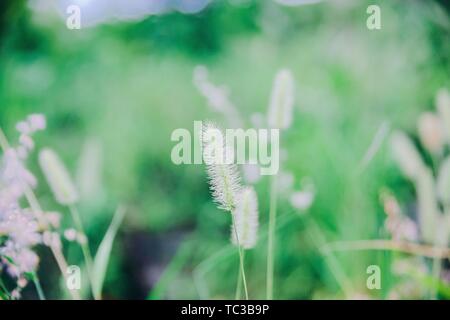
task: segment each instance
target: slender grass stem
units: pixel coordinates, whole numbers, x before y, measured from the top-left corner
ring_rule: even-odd
[[[3,151],[7,151],[10,147],[10,146],[6,137],[6,136],[0,126],[0,145],[3,150]]]
[[[267,261],[266,289],[266,296],[267,300],[273,300],[273,289],[274,267],[275,231],[276,227],[276,220],[277,198],[277,176],[275,175],[271,177],[270,196],[269,222],[268,231],[268,238]]]
[[[236,291],[235,296],[235,300],[239,300],[241,299],[242,291],[242,272],[240,268],[239,270],[237,280]],[[242,254],[242,258],[245,263],[245,249]]]
[[[234,215],[235,214],[231,213],[233,222],[233,229],[235,230],[235,234],[238,246],[239,257],[240,261],[240,271],[242,275],[242,279],[244,288],[244,291],[246,299],[247,300],[249,299],[248,294],[246,278],[245,274],[244,263],[244,256],[241,244],[240,243],[236,226]]]
[[[325,261],[336,280],[338,284],[347,298],[350,298],[353,291],[353,288],[350,280],[346,274],[343,270],[341,265],[335,255],[330,251],[325,250],[324,246],[326,242],[326,238],[319,226],[313,219],[310,219],[310,228],[309,232],[310,234],[310,238],[319,250],[324,256]]]
[[[84,238],[83,241],[80,241],[80,245],[82,250],[83,256],[85,261],[89,279],[90,279],[90,284],[93,295],[95,300],[98,300],[102,298],[93,290],[93,260],[91,252],[88,243],[87,238],[79,212],[75,205],[70,205],[68,206],[72,216],[72,218],[78,231],[82,236]]]
[[[395,241],[389,240],[378,239],[374,240],[341,241],[324,244],[322,248],[325,252],[334,251],[349,251],[372,250],[385,250],[398,251],[410,254],[433,258],[437,257],[440,258],[450,258],[450,249],[442,247],[437,247],[402,241]]]
[[[34,272],[30,275],[32,276],[32,280],[34,284],[40,300],[46,300],[45,296],[43,291],[38,277],[36,273]]]
[[[176,277],[185,266],[189,259],[194,247],[194,240],[190,239],[185,239],[176,252],[171,261],[166,267],[158,281],[151,290],[147,296],[147,300],[159,300],[165,298],[165,294],[169,286]]]
[[[7,300],[11,299],[11,295],[9,291],[6,287],[1,278],[0,279],[0,300],[3,299],[7,299]]]
[[[27,185],[25,185],[25,197],[31,208],[34,215],[43,228],[50,230],[50,225],[42,213],[43,211],[32,189]],[[67,283],[67,277],[66,273],[68,265],[60,247],[57,244],[51,243],[50,248],[60,270],[62,275]],[[0,146],[5,153],[10,147],[8,141],[1,127],[0,128]],[[76,300],[80,300],[80,297],[77,291],[69,290],[72,299]]]
[[[235,251],[235,246],[230,244],[209,257],[196,266],[193,271],[193,274],[195,286],[199,295],[199,298],[203,300],[208,299],[209,295],[209,290],[205,280],[206,274],[210,272],[214,269],[216,265],[223,262],[231,257]],[[298,217],[293,212],[287,212],[279,216],[278,222],[277,229],[280,230],[285,227],[290,223]],[[260,241],[266,241],[268,236],[268,229],[267,224],[261,228],[263,230],[260,235]]]
[[[436,257],[433,259],[432,268],[433,286],[430,293],[431,297],[429,297],[435,301],[438,297],[438,292],[439,282],[441,267],[441,262],[440,258]]]

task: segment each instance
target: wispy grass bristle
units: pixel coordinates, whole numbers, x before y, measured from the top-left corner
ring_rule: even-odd
[[[214,200],[218,205],[220,209],[231,212],[236,208],[237,196],[241,189],[240,179],[236,165],[233,162],[233,150],[226,145],[224,135],[221,129],[211,122],[208,122],[203,125],[202,135],[201,139],[203,148],[203,159],[207,166],[207,172],[211,190]]]

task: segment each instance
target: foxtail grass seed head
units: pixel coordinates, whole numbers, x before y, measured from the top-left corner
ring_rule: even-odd
[[[103,156],[103,152],[101,142],[95,138],[90,138],[84,143],[78,163],[75,179],[76,185],[80,194],[80,199],[91,202],[98,198],[101,193],[102,189]]]
[[[448,90],[443,88],[437,92],[435,100],[436,108],[438,112],[443,123],[443,125],[447,140],[447,143],[450,143],[450,94]]]
[[[43,149],[39,155],[39,162],[47,181],[57,201],[63,205],[73,205],[78,199],[78,193],[66,168],[56,153],[52,150],[48,149]]]
[[[289,70],[283,69],[278,72],[275,78],[272,90],[270,104],[268,114],[268,123],[270,128],[283,129],[289,128],[292,122],[292,117],[294,98],[294,82],[292,74]]]
[[[439,199],[445,207],[450,205],[450,157],[447,157],[442,163],[439,169],[438,175],[437,178],[437,194]]]
[[[435,114],[430,112],[426,112],[421,114],[418,121],[418,131],[420,140],[423,146],[431,153],[436,154],[441,152],[444,144],[444,133],[442,123],[438,116]]]
[[[428,168],[423,168],[418,172],[416,184],[416,189],[418,202],[419,220],[421,234],[424,241],[430,243],[434,243],[436,240],[436,229],[439,223],[439,210],[437,204],[435,185],[431,170]]]
[[[407,135],[399,131],[397,131],[392,134],[391,139],[391,147],[394,157],[400,168],[405,175],[412,180],[416,179],[419,172],[423,170],[425,166],[422,161],[421,157],[413,143]]]
[[[214,200],[219,206],[219,208],[230,212],[236,207],[237,194],[241,191],[240,180],[236,166],[233,162],[234,158],[234,151],[226,145],[224,134],[217,126],[212,123],[208,122],[203,125],[202,135],[201,139],[203,148],[203,157],[204,161],[207,166],[207,172],[209,179],[210,187]]]
[[[238,196],[237,206],[233,213],[235,218],[235,226],[232,224],[231,236],[233,244],[240,245],[245,249],[251,249],[256,245],[259,222],[258,221],[258,202],[256,193],[253,187],[245,187]],[[236,232],[238,238],[236,238]]]

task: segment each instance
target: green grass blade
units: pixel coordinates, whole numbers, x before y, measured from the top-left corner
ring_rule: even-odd
[[[93,272],[93,290],[96,295],[100,297],[103,286],[106,273],[113,244],[115,237],[120,226],[123,220],[125,214],[125,210],[123,207],[119,207],[116,212],[110,225],[97,251],[96,255],[94,259]]]

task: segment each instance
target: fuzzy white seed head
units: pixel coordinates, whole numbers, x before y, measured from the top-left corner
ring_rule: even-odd
[[[413,143],[407,135],[402,132],[396,131],[398,132],[394,132],[391,138],[391,147],[394,157],[398,164],[400,168],[406,176],[412,180],[416,180],[419,172],[423,171],[425,166],[419,153]]]
[[[201,138],[203,150],[203,157],[204,161],[207,166],[207,172],[209,179],[210,187],[214,200],[219,206],[219,208],[231,212],[236,206],[236,201],[237,195],[241,189],[239,176],[236,165],[233,163],[234,159],[234,153],[232,149],[227,146],[225,140],[223,132],[215,125],[208,122],[203,125],[202,136]]]
[[[232,225],[231,236],[232,242],[236,245],[240,244],[245,249],[251,249],[256,245],[259,222],[258,224],[258,204],[256,192],[252,187],[245,187],[239,195],[236,208],[233,213],[236,226]]]
[[[78,199],[78,193],[66,168],[58,156],[55,152],[49,149],[45,149],[40,152],[39,157],[39,162],[44,174],[47,181],[54,195],[56,200],[63,205],[70,205],[75,203]]]
[[[290,202],[292,206],[296,209],[301,210],[307,210],[312,205],[315,196],[313,192],[309,191],[296,191],[291,194],[290,198]]]
[[[440,201],[446,206],[450,205],[450,157],[447,157],[442,163],[439,169],[437,179],[436,187],[437,191],[437,195]]]
[[[270,104],[268,114],[268,123],[270,128],[285,129],[289,128],[292,122],[292,117],[294,98],[294,81],[291,71],[284,69],[278,72],[275,78],[272,90]]]
[[[440,215],[436,199],[436,188],[434,178],[431,169],[427,168],[423,168],[417,173],[416,187],[418,210],[418,219],[423,240],[428,243],[435,243],[438,229],[440,222],[439,223]]]
[[[450,94],[448,90],[444,88],[442,88],[437,92],[436,96],[435,105],[436,103],[436,108],[440,117],[440,119],[442,119],[443,126],[448,144],[450,141]]]
[[[434,154],[440,153],[444,145],[445,136],[441,119],[435,114],[431,112],[426,112],[421,114],[418,121],[418,131],[420,140],[423,146],[430,152]]]

